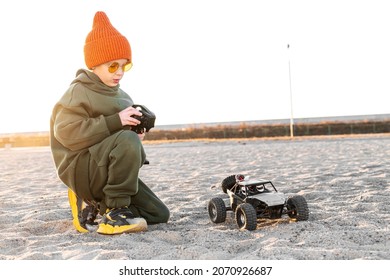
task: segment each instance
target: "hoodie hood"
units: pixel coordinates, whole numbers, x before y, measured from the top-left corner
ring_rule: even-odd
[[[120,85],[118,85],[114,87],[110,87],[104,84],[96,74],[90,71],[83,69],[79,69],[76,74],[76,78],[72,81],[71,85],[76,84],[81,84],[90,90],[91,90],[97,93],[107,95],[113,95],[118,94],[119,86]]]

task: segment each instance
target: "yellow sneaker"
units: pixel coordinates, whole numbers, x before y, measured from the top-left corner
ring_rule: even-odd
[[[97,208],[91,205],[88,205],[74,193],[72,189],[68,188],[68,197],[73,219],[73,224],[77,231],[82,233],[86,233],[92,231],[96,231],[97,227],[97,223],[95,221],[98,212]]]
[[[146,231],[147,229],[147,224],[146,220],[140,217],[134,217],[133,213],[131,212],[129,208],[125,207],[124,208],[110,209],[104,214],[99,224],[97,231],[98,233],[103,234],[112,235],[117,234],[137,232]]]

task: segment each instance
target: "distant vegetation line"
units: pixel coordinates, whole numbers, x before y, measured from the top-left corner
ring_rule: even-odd
[[[161,129],[157,127],[153,128],[146,136],[145,140],[152,141],[171,141],[180,140],[213,139],[254,138],[290,137],[290,125],[286,123],[274,124],[248,123],[242,122],[235,124],[221,124],[209,125],[209,124],[168,129],[167,128]],[[335,121],[323,121],[315,123],[306,122],[296,123],[294,126],[294,136],[309,136],[332,135],[348,135],[365,134],[390,133],[390,118],[377,120],[376,119]],[[39,133],[23,133],[9,134],[0,136],[0,148],[15,147],[49,146],[49,132],[41,132]]]

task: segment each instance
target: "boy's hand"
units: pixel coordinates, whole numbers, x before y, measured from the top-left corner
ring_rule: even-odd
[[[135,126],[139,124],[140,122],[140,121],[132,117],[133,115],[142,116],[142,113],[138,110],[135,108],[130,106],[118,113],[122,124],[122,126],[130,125],[131,126]]]

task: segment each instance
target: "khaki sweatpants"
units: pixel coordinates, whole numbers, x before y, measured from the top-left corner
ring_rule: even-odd
[[[138,135],[132,131],[127,130],[123,130],[108,137],[101,142],[89,148],[89,162],[89,166],[77,166],[77,168],[85,168],[88,170],[89,184],[89,190],[79,190],[76,192],[89,200],[97,201],[100,205],[100,212],[104,213],[107,208],[117,208],[127,206],[132,210],[133,214],[143,217],[149,223],[164,223],[168,221],[169,217],[169,211],[165,204],[157,197],[147,185],[138,178],[140,168],[142,167],[146,157],[144,149]]]

